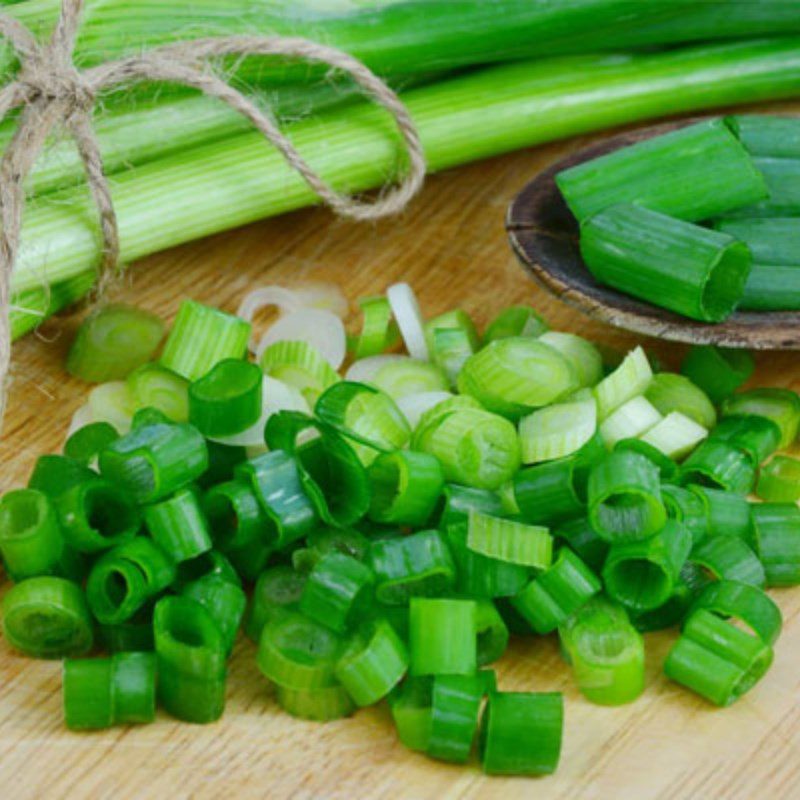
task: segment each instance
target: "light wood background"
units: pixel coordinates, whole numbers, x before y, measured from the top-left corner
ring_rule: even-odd
[[[731,709],[717,710],[662,677],[661,664],[675,634],[648,635],[647,692],[632,705],[614,710],[591,705],[580,697],[551,637],[517,640],[499,665],[501,690],[563,690],[566,701],[564,745],[558,774],[540,779],[487,779],[474,762],[463,768],[433,762],[400,746],[384,707],[361,711],[352,718],[323,725],[293,720],[279,710],[256,667],[254,647],[245,639],[238,644],[230,668],[227,711],[220,723],[202,727],[175,722],[162,713],[155,725],[89,734],[71,734],[62,726],[60,664],[23,659],[0,640],[0,798],[171,798],[417,798],[536,797],[570,800],[646,800],[650,798],[761,798],[777,800],[800,797],[800,589],[773,593],[784,612],[785,626],[771,671],[752,692]],[[614,347],[632,347],[633,337],[587,320],[548,296],[525,277],[508,249],[502,222],[508,202],[531,175],[583,139],[514,154],[431,178],[422,195],[401,218],[370,227],[337,221],[326,210],[313,210],[257,224],[149,258],[132,269],[120,298],[172,318],[182,297],[189,296],[233,311],[244,292],[256,285],[324,281],[339,283],[350,299],[380,292],[399,278],[415,286],[427,315],[461,305],[481,323],[508,302],[530,302],[547,316],[554,327],[573,331]],[[24,483],[38,453],[59,450],[71,413],[84,402],[86,387],[65,375],[62,364],[77,318],[54,321],[15,346],[15,377],[0,455],[0,490]],[[761,353],[755,383],[800,388],[800,365],[797,354]],[[676,367],[683,348],[645,340],[667,365]]]

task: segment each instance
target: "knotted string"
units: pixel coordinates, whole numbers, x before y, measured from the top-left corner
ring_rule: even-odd
[[[117,220],[92,119],[97,94],[104,90],[141,81],[180,83],[217,98],[247,118],[283,156],[324,202],[342,216],[357,220],[371,220],[400,212],[423,185],[426,166],[421,140],[409,112],[397,94],[363,64],[343,51],[301,38],[243,35],[194,40],[163,46],[140,54],[79,71],[72,61],[84,0],[64,0],[56,28],[49,42],[41,44],[22,23],[0,13],[0,34],[9,40],[22,64],[16,80],[0,90],[0,121],[13,109],[22,108],[19,124],[0,162],[0,389],[0,422],[5,411],[7,378],[11,361],[10,301],[12,273],[19,248],[26,179],[53,128],[63,126],[76,143],[87,177],[87,182],[99,214],[103,246],[97,292],[101,297],[115,274],[119,262],[120,246]],[[282,56],[325,65],[347,73],[362,89],[393,116],[407,151],[408,167],[402,182],[374,202],[364,203],[337,192],[312,169],[272,119],[252,101],[209,70],[209,59],[230,56]]]

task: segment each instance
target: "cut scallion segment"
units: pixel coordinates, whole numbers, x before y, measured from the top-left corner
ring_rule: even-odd
[[[762,114],[756,115],[737,115],[726,118],[726,123],[752,156],[783,158],[800,158],[800,125],[795,117],[787,116],[773,116]]]
[[[568,401],[541,408],[522,418],[519,423],[519,433],[522,463],[532,464],[564,457],[573,454],[591,439],[597,429],[597,411],[595,398],[589,392],[587,397],[575,397]]]
[[[372,383],[398,402],[406,397],[422,393],[441,391],[448,391],[450,387],[447,377],[437,365],[424,361],[402,356],[388,356],[386,361],[378,364],[376,369],[365,369],[363,374],[361,369],[355,369],[365,362],[356,362],[347,373],[348,380]]]
[[[715,536],[705,540],[693,549],[690,556],[690,562],[700,567],[717,579],[722,580],[732,580],[762,588],[766,585],[765,569],[757,556],[744,540],[734,536]]]
[[[438,328],[433,331],[433,345],[431,349],[433,362],[438,365],[452,386],[457,385],[457,379],[465,362],[473,355],[475,351],[468,332],[460,328]]]
[[[259,365],[265,374],[300,391],[307,401],[313,404],[322,392],[340,380],[339,376],[324,357],[311,345],[302,341],[278,341],[266,348],[259,358]]]
[[[611,450],[620,440],[642,436],[652,429],[663,419],[658,411],[645,397],[640,395],[624,403],[615,410],[601,423],[599,430],[606,446]]]
[[[550,525],[577,517],[586,512],[586,490],[585,469],[576,454],[567,458],[547,462],[523,469],[516,473],[513,480],[514,496],[522,517],[528,523]]]
[[[359,305],[363,315],[362,331],[356,341],[354,356],[356,360],[378,355],[386,351],[399,338],[399,331],[393,322],[391,306],[385,297],[374,297],[360,300]]]
[[[728,234],[745,243],[752,253],[754,265],[768,265],[790,267],[796,267],[800,262],[798,251],[800,247],[800,220],[790,217],[778,218],[728,219],[719,220],[715,226],[717,230]]]
[[[192,383],[188,390],[189,410],[189,421],[205,436],[224,436],[239,433],[253,425],[260,417],[262,408],[262,372],[257,366],[241,359],[223,359],[215,364],[208,373]]]
[[[748,311],[776,311],[797,310],[800,306],[800,266],[754,264],[745,286],[744,293],[738,308]]]
[[[95,472],[79,462],[69,457],[52,454],[38,457],[28,482],[28,488],[39,490],[54,500],[71,488],[79,484],[94,480],[97,476]]]
[[[443,491],[444,497],[444,504],[438,526],[443,530],[453,525],[467,522],[470,512],[474,510],[479,512],[496,516],[504,516],[504,507],[502,501],[497,492],[458,485],[459,484],[446,484]]]
[[[152,358],[164,335],[164,326],[162,321],[154,315],[131,306],[119,305],[108,305],[91,314],[81,325],[67,357],[66,368],[71,375],[93,383],[99,383],[123,379],[131,372]]]
[[[493,601],[486,599],[476,600],[477,661],[479,667],[489,664],[497,660],[505,653],[509,640],[509,631],[502,617],[498,611]]]
[[[363,534],[356,530],[347,528],[318,528],[307,535],[305,548],[299,548],[292,553],[292,562],[295,569],[300,570],[306,573],[313,569],[317,562],[329,553],[337,553],[349,556],[359,561],[366,562],[370,547],[370,540]],[[390,536],[384,530],[384,536]]]
[[[601,705],[619,705],[633,702],[644,690],[645,651],[642,637],[631,624],[624,609],[601,596],[594,596],[559,628],[562,645],[568,653],[577,685],[582,694],[591,702]]]
[[[761,499],[768,502],[791,503],[800,500],[800,460],[789,456],[777,455],[761,468],[757,483],[756,492]]]
[[[681,372],[703,391],[713,402],[718,404],[730,395],[750,378],[754,370],[754,362],[750,353],[745,350],[722,348],[710,345],[699,345],[691,348],[681,365]]]
[[[684,462],[682,466],[682,479],[684,483],[692,483],[744,495],[749,493],[754,486],[756,473],[750,457],[742,450],[725,441],[707,439],[698,446]]]
[[[548,331],[549,327],[542,317],[532,308],[520,305],[508,307],[499,313],[488,325],[483,337],[483,344],[486,345],[499,339],[524,336],[537,337]]]
[[[544,634],[554,631],[591,598],[600,591],[602,587],[599,579],[569,548],[563,547],[553,565],[534,578],[511,602],[514,607],[529,623],[537,633]]]
[[[473,675],[477,668],[477,636],[476,603],[470,600],[412,597],[410,601],[409,633],[410,655],[410,672],[411,676],[434,675]]]
[[[398,399],[396,404],[405,417],[412,431],[417,427],[421,419],[425,413],[444,401],[454,397],[450,392],[442,391],[430,391],[407,395]]]
[[[752,512],[755,549],[764,568],[767,586],[792,586],[800,583],[800,508],[794,503],[764,503],[752,505]]]
[[[250,602],[244,622],[244,630],[249,639],[257,643],[266,624],[287,611],[297,611],[307,576],[287,565],[277,565],[266,570],[259,575]]]
[[[102,450],[119,437],[117,430],[107,422],[92,422],[74,431],[68,438],[64,446],[64,455],[86,465],[94,461]]]
[[[487,557],[514,564],[542,569],[548,568],[552,560],[552,538],[547,528],[528,525],[512,520],[486,515],[472,510],[469,515],[467,543],[467,547],[474,552]]]
[[[479,747],[482,768],[489,775],[531,775],[550,774],[555,772],[560,757],[563,728],[563,696],[559,693],[490,692],[481,730]]]
[[[350,715],[355,709],[353,702],[345,689],[340,685],[307,690],[290,688],[278,684],[275,688],[276,698],[282,709],[292,716],[302,719],[324,722],[342,718]]]
[[[390,696],[389,703],[398,736],[403,745],[412,750],[425,752],[430,738],[432,693],[433,679],[427,676],[418,678],[409,678]]]
[[[335,370],[340,368],[347,354],[347,339],[343,323],[339,316],[331,311],[317,308],[304,308],[281,317],[268,329],[261,339],[255,353],[256,361],[260,360],[262,353],[273,344],[282,341],[302,341],[314,348]]]
[[[603,421],[614,411],[626,402],[646,392],[653,377],[652,369],[645,353],[641,347],[637,347],[625,356],[621,364],[595,386],[594,391],[598,409],[598,420]]]
[[[674,411],[665,416],[662,420],[641,436],[641,441],[655,448],[669,458],[675,460],[683,459],[708,437],[708,430],[680,412]]]
[[[673,520],[668,520],[658,533],[645,541],[629,541],[612,544],[603,569],[603,577],[606,589],[610,596],[635,612],[649,611],[657,608],[669,600],[679,579],[680,573],[692,547],[692,534],[681,524]]]
[[[704,491],[700,492],[691,491],[690,489],[665,483],[662,487],[662,497],[669,519],[673,519],[679,522],[690,531],[695,546],[708,536],[708,505]]]
[[[800,158],[784,158],[756,157],[752,161],[765,180],[769,195],[763,200],[752,205],[741,207],[730,212],[730,216],[747,218],[760,217],[791,217],[800,215],[800,190],[797,185],[800,181]]]
[[[613,450],[635,452],[645,456],[658,468],[663,486],[675,482],[679,475],[679,466],[662,451],[642,439],[626,438],[616,443]]]
[[[778,388],[762,388],[751,390],[730,396],[723,402],[721,410],[723,416],[755,414],[769,418],[777,424],[781,430],[779,449],[784,449],[793,443],[797,437],[800,420],[800,396],[790,389]]]
[[[570,208],[580,222],[616,204],[630,203],[683,220],[693,222],[712,218],[767,197],[765,182],[746,151],[720,118],[716,118],[685,127],[667,134],[650,138],[561,172],[555,179]]]
[[[453,412],[463,410],[484,410],[478,401],[467,395],[449,395],[444,399],[432,406],[422,414],[413,432],[410,447],[414,450],[419,450],[430,432],[434,431],[442,421]]]
[[[664,664],[664,671],[669,678],[685,686],[718,706],[727,706],[751,689],[763,676],[771,664],[773,656],[772,649],[758,638],[740,630],[713,613],[700,609],[692,614],[684,627],[683,633],[671,650]]]
[[[651,461],[641,454],[630,451],[614,451],[591,469],[588,485],[588,505],[590,522],[600,537],[610,542],[638,541],[649,538],[661,529],[666,520],[666,512],[661,498],[659,469]]]
[[[431,706],[431,728],[426,753],[434,758],[455,763],[465,763],[469,757],[478,728],[482,700],[485,692],[483,682],[478,675],[443,674],[436,674],[433,683]]]
[[[89,393],[87,403],[91,411],[93,421],[106,421],[121,433],[125,433],[130,429],[132,417],[136,409],[136,401],[125,381],[113,381],[104,383],[98,385]]]
[[[467,360],[458,378],[459,392],[476,398],[487,410],[515,419],[535,409],[549,404],[580,388],[579,378],[571,363],[558,351],[532,337],[511,337],[493,341]]]
[[[607,555],[609,547],[608,543],[598,536],[590,524],[588,518],[584,516],[561,524],[554,530],[555,538],[562,540],[594,573],[599,573]]]
[[[546,331],[538,337],[539,341],[559,351],[572,365],[578,376],[580,387],[591,387],[597,384],[603,377],[602,355],[594,344],[583,338],[570,333],[551,331]]]
[[[247,599],[242,588],[218,575],[204,575],[183,587],[182,594],[198,603],[206,609],[221,632],[226,652],[229,656],[234,645],[246,607]]]
[[[781,431],[777,424],[768,418],[757,415],[733,415],[724,417],[710,435],[710,440],[727,442],[748,454],[754,467],[758,467],[765,460],[777,449],[781,436]]]
[[[412,288],[406,283],[397,283],[388,288],[386,295],[406,347],[411,357],[426,362],[429,358],[429,353],[424,331],[423,320],[418,301]]]
[[[146,507],[144,511],[144,520],[152,538],[161,549],[176,563],[193,559],[212,548],[212,542],[208,524],[200,504],[198,493],[192,488],[186,488],[178,491],[171,497]]]
[[[660,372],[654,375],[645,393],[645,397],[653,404],[662,415],[666,416],[674,412],[678,412],[688,417],[706,429],[711,429],[716,425],[717,415],[714,407],[706,393],[685,376],[673,373]]]
[[[171,422],[187,422],[189,418],[189,382],[181,376],[157,363],[149,363],[132,372],[127,379],[127,386],[136,409],[153,408],[162,412]]]
[[[695,497],[699,498],[705,511],[706,529],[709,536],[734,536],[749,542],[752,534],[751,505],[745,497],[737,494],[707,487],[691,485],[688,488]]]

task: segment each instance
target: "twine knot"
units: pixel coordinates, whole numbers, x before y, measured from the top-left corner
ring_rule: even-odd
[[[25,199],[24,182],[51,131],[62,124],[75,141],[86,172],[88,186],[98,211],[103,244],[98,286],[99,297],[116,272],[120,254],[119,233],[112,198],[92,120],[96,95],[105,89],[140,81],[177,82],[219,99],[248,119],[300,174],[320,198],[342,216],[358,220],[370,220],[400,212],[423,185],[426,167],[421,141],[410,114],[395,92],[358,60],[340,50],[298,37],[240,36],[200,39],[159,47],[132,57],[110,62],[80,72],[72,61],[84,0],[63,0],[59,19],[50,41],[42,45],[18,20],[0,12],[0,35],[9,40],[22,64],[17,78],[0,91],[0,122],[12,109],[21,108],[20,122],[0,162],[0,378],[0,421],[6,404],[5,383],[10,363],[11,343],[9,319],[11,280],[19,245],[22,213]],[[311,168],[270,116],[208,68],[210,59],[225,56],[273,56],[301,59],[343,71],[394,118],[407,154],[407,168],[401,183],[369,204],[338,193]]]

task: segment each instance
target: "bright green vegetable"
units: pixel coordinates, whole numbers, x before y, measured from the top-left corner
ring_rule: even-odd
[[[722,404],[722,416],[755,414],[769,418],[777,424],[781,430],[781,439],[779,445],[779,450],[787,447],[796,439],[800,422],[800,396],[795,392],[789,389],[779,388],[761,388],[751,390],[730,396]]]
[[[191,384],[188,391],[189,405],[189,420],[205,437],[224,436],[242,432],[260,419],[262,407],[262,372],[257,366],[241,359],[231,358],[217,362],[206,374]]]
[[[718,404],[730,395],[750,378],[754,370],[754,360],[747,350],[721,348],[709,345],[701,345],[691,347],[681,366],[681,372],[703,391],[714,403]]]
[[[250,602],[244,622],[244,631],[249,638],[257,644],[265,625],[285,611],[296,611],[299,607],[299,603],[306,580],[305,575],[286,565],[279,565],[267,569],[259,575]]]
[[[800,308],[800,268],[793,266],[755,264],[746,283],[743,296],[739,306],[742,310],[755,311],[771,311],[794,310]]]
[[[710,434],[709,440],[726,442],[743,451],[749,456],[753,466],[757,467],[775,452],[780,442],[781,436],[781,431],[777,424],[771,419],[757,415],[731,415],[723,418]]]
[[[761,468],[757,483],[756,492],[761,499],[770,502],[795,502],[800,499],[800,460],[784,455],[777,455]]]
[[[510,563],[541,569],[546,569],[551,565],[553,541],[547,528],[523,524],[519,522],[483,514],[472,510],[469,516],[466,546],[474,552],[490,558]]]
[[[732,236],[746,244],[752,253],[754,265],[797,266],[800,262],[798,251],[800,244],[800,220],[789,217],[771,218],[723,219],[714,224],[717,230]]]
[[[596,401],[588,391],[585,396],[574,396],[569,400],[539,409],[522,418],[519,423],[519,432],[522,463],[527,464],[537,463],[571,455],[588,442],[597,430],[597,414]]]
[[[608,448],[613,449],[617,443],[623,440],[643,436],[662,421],[662,416],[658,411],[644,396],[640,395],[624,403],[608,416],[599,427],[599,432]]]
[[[116,429],[108,423],[102,421],[88,424],[80,428],[68,437],[64,447],[64,455],[88,466],[98,455],[100,451],[117,439],[119,435]]]
[[[242,587],[218,575],[204,575],[182,587],[182,595],[195,601],[206,609],[221,633],[227,654],[231,654],[246,607],[247,599]]]
[[[431,727],[426,753],[434,758],[456,763],[465,763],[469,757],[473,742],[477,733],[481,708],[481,702],[485,692],[483,683],[478,675],[438,674],[433,681],[431,704]]]
[[[688,487],[694,496],[700,499],[705,515],[705,530],[709,536],[734,536],[749,542],[752,532],[751,505],[745,497],[734,493],[697,485],[692,485]]]
[[[177,491],[172,497],[155,504],[147,506],[144,511],[144,520],[152,538],[161,549],[176,563],[194,558],[211,549],[212,541],[207,521],[203,513],[197,492],[192,487]]]
[[[682,465],[682,479],[684,483],[694,483],[743,495],[748,494],[753,487],[755,480],[755,469],[749,456],[729,442],[709,439],[700,444]]]
[[[314,403],[325,390],[339,381],[339,376],[321,354],[310,344],[300,341],[282,341],[275,342],[265,349],[259,360],[259,365],[265,374],[299,390],[309,403]]]
[[[662,415],[666,416],[673,412],[678,412],[692,419],[697,423],[707,429],[714,428],[718,416],[707,394],[685,376],[673,373],[660,372],[654,375],[645,393],[645,397],[651,402]]]
[[[602,356],[596,346],[589,341],[579,336],[569,333],[553,331],[546,331],[538,337],[538,341],[558,350],[571,364],[577,373],[581,387],[591,387],[598,383],[603,376]]]
[[[669,459],[679,460],[684,458],[709,436],[707,429],[699,425],[692,419],[676,411],[670,413],[643,435],[640,440],[644,444],[653,447]]]
[[[537,337],[544,333],[548,330],[548,325],[535,310],[527,306],[512,306],[503,310],[489,323],[483,337],[483,345],[488,344],[498,339],[523,336]]]
[[[597,407],[598,419],[602,422],[614,411],[628,401],[646,392],[650,385],[653,375],[651,367],[646,355],[641,347],[637,347],[625,356],[619,366],[596,385],[593,390],[597,401]]]
[[[744,218],[765,217],[769,218],[797,216],[800,212],[800,190],[797,185],[800,178],[800,158],[779,158],[757,157],[752,159],[755,166],[764,178],[769,194],[759,202],[733,210],[730,216]]]
[[[411,676],[432,675],[472,675],[477,667],[477,644],[476,603],[470,600],[465,600],[419,597],[412,597],[410,601],[409,634],[410,658],[410,672]]]
[[[752,512],[755,550],[764,568],[767,586],[790,586],[800,584],[800,508],[794,503],[764,503],[752,505]]]
[[[127,379],[127,384],[134,406],[138,409],[148,408],[158,410],[166,419],[159,421],[185,422],[189,421],[189,382],[181,376],[157,363],[148,363],[131,373]]]
[[[766,582],[765,570],[755,553],[745,541],[735,536],[714,536],[705,540],[693,549],[689,558],[690,562],[702,568],[720,580],[732,580],[762,588]]]
[[[800,124],[795,117],[759,115],[739,115],[726,118],[726,122],[751,155],[759,157],[786,158],[800,158]]]

